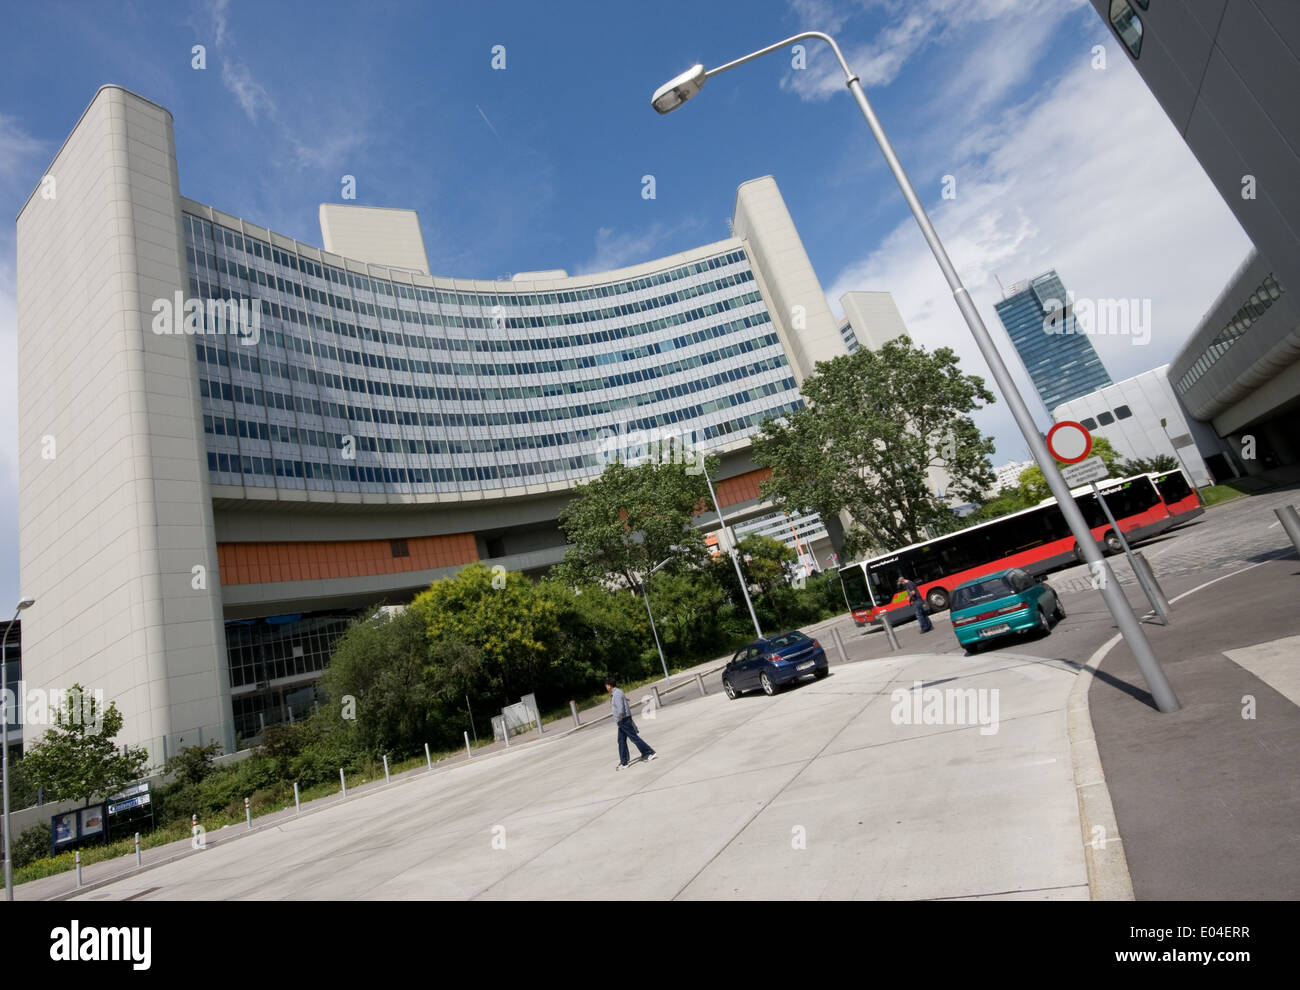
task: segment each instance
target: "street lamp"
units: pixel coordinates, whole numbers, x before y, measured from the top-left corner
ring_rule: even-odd
[[[1132,653],[1160,711],[1175,712],[1180,705],[1161,668],[1110,567],[1097,548],[1090,531],[1063,478],[968,293],[960,279],[866,97],[858,76],[852,72],[835,40],[822,32],[803,32],[709,71],[698,64],[658,89],[652,97],[652,105],[659,114],[670,113],[700,91],[708,78],[804,39],[818,39],[829,43],[845,75],[846,83],[877,142],[904,197],[953,294],[956,303],[969,328],[1039,466],[1093,575],[1100,575],[1102,595]]]
[[[751,600],[748,592],[746,580],[741,570],[737,552],[734,546],[728,546],[728,551],[736,571],[741,590],[750,614],[758,639],[762,639],[763,635]],[[704,457],[700,457],[699,464],[709,490],[720,525],[719,536],[719,543],[726,538],[726,525],[707,470]]]
[[[649,577],[659,569],[675,558],[671,556],[652,568],[641,582],[641,588],[659,656],[665,675],[666,682],[670,680],[669,674],[664,654],[657,632],[649,602],[647,588]]]
[[[4,883],[6,900],[13,901],[9,810],[8,711],[7,662],[7,643],[9,635],[20,613],[34,604],[34,599],[26,598],[18,602],[14,615],[6,627],[3,639],[0,639],[0,708],[3,712],[0,716],[0,773],[3,779],[0,785],[3,790],[3,821]]]

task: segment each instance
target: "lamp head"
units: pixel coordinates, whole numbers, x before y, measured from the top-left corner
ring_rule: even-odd
[[[17,605],[17,610],[20,611],[28,608],[35,604],[35,600],[30,598],[26,598],[19,601]]]
[[[652,105],[659,114],[666,114],[676,109],[693,96],[702,88],[706,78],[706,70],[702,64],[697,64],[690,69],[671,80],[656,90],[652,98]]]

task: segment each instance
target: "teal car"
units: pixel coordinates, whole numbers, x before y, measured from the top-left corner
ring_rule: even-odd
[[[1014,568],[988,574],[959,585],[951,595],[951,621],[959,644],[974,653],[985,643],[1011,635],[1035,631],[1049,633],[1053,625],[1065,617],[1065,611],[1055,590],[1045,582],[1040,582],[1023,569]]]

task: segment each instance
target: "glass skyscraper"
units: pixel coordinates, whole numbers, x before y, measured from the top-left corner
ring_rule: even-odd
[[[1072,305],[1065,288],[1055,269],[1012,287],[1010,294],[995,306],[997,313],[1028,372],[1048,413],[1061,404],[1113,383],[1088,337],[1079,332]]]

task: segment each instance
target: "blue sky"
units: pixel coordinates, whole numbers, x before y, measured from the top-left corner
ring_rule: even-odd
[[[854,289],[891,290],[914,338],[927,347],[953,346],[970,372],[989,375],[826,47],[809,42],[806,68],[795,69],[788,49],[714,78],[693,103],[662,119],[648,105],[654,88],[698,61],[712,67],[806,29],[833,32],[851,61],[993,335],[1011,352],[992,307],[1004,285],[1055,267],[1079,297],[1151,299],[1151,338],[1096,337],[1097,349],[1116,381],[1162,364],[1175,354],[1249,248],[1248,240],[1093,8],[1083,0],[666,0],[652,5],[608,2],[292,3],[205,2],[23,5],[8,9],[0,50],[0,360],[0,603],[17,597],[14,217],[99,85],[119,83],[172,110],[183,194],[307,242],[320,245],[317,205],[340,200],[342,176],[356,176],[358,204],[417,209],[434,274],[478,278],[553,267],[580,273],[637,263],[724,238],[739,183],[765,173],[775,176],[836,315],[840,294]],[[997,463],[1027,454],[1002,401],[976,417],[998,443]],[[206,46],[206,70],[190,67],[196,43]],[[644,175],[655,176],[655,199],[641,197]],[[940,196],[946,174],[955,177],[955,199]],[[505,47],[505,69],[491,68],[496,45]]]

